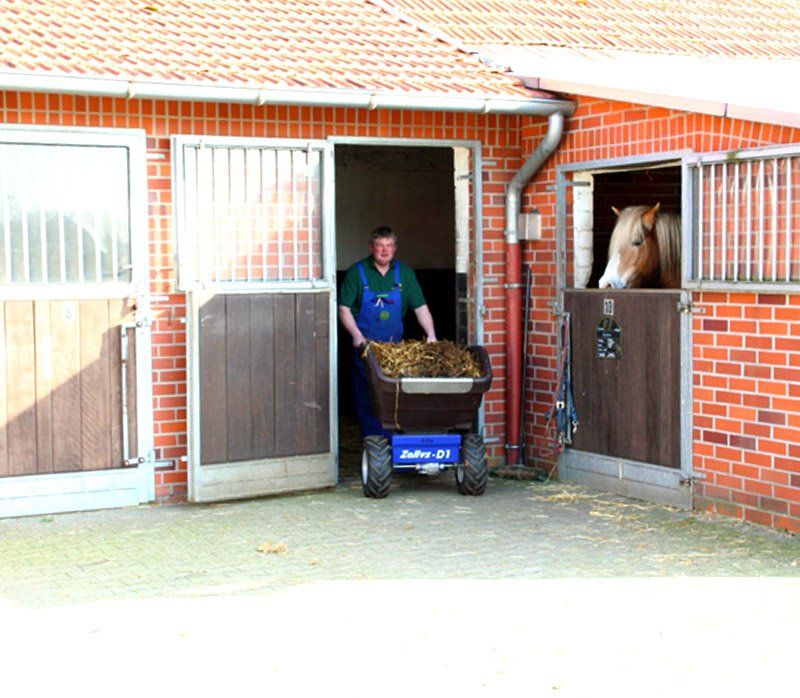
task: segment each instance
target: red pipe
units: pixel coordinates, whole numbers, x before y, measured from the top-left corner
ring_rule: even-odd
[[[522,321],[522,267],[521,252],[518,236],[518,215],[521,209],[521,195],[523,189],[543,164],[559,145],[563,131],[565,115],[572,114],[575,108],[566,110],[556,109],[548,116],[548,129],[546,135],[510,182],[506,192],[506,302],[505,306],[506,340],[506,443],[505,448],[507,465],[519,465],[522,459],[521,447],[522,381],[522,343],[524,339]]]
[[[522,361],[521,352],[523,339],[521,317],[522,293],[522,272],[521,247],[519,242],[510,243],[506,241],[506,297],[505,310],[506,338],[506,442],[505,447],[507,464],[516,465],[521,463],[520,431],[522,400]]]

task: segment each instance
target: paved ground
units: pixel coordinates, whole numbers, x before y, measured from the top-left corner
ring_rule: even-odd
[[[747,689],[771,696],[797,696],[796,645],[800,616],[800,539],[756,527],[642,503],[569,485],[492,479],[484,497],[459,497],[449,474],[436,478],[400,477],[386,500],[366,500],[350,475],[337,490],[217,505],[158,506],[0,521],[0,648],[6,686],[13,678],[26,681],[13,695],[41,695],[73,685],[85,695],[106,695],[110,684],[160,696],[173,688],[183,693],[239,695],[335,693],[339,695],[409,694],[514,695],[738,695]]]

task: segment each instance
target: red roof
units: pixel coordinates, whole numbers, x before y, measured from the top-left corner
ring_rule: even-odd
[[[462,95],[491,95],[524,98],[538,95],[481,62],[476,58],[400,19],[370,0],[0,0],[0,70],[50,74],[224,85],[234,84],[272,88],[317,88]]]
[[[382,0],[408,20],[444,33],[463,44],[474,46],[491,45],[543,46],[602,50],[607,49],[659,54],[764,58],[800,58],[800,0],[437,0]]]

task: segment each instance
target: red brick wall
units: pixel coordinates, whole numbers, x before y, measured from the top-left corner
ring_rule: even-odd
[[[707,312],[694,318],[693,326],[694,412],[694,468],[706,477],[697,488],[696,506],[767,525],[800,531],[800,295],[775,294],[707,293],[697,294],[697,300]]]
[[[695,482],[696,507],[800,532],[800,352],[800,294],[694,293],[694,302],[707,309],[705,315],[695,317],[693,339],[694,363],[694,468],[701,479]],[[574,98],[579,107],[567,124],[562,145],[527,189],[524,205],[538,208],[543,214],[544,240],[524,244],[524,262],[532,265],[534,289],[531,332],[528,337],[528,353],[532,358],[526,388],[528,460],[548,469],[554,468],[554,458],[548,454],[543,415],[550,405],[556,374],[555,351],[555,326],[550,305],[555,295],[556,275],[555,196],[554,191],[556,165],[688,149],[709,152],[800,142],[800,131],[782,127],[589,98]],[[530,154],[546,130],[541,123],[522,126],[523,151]]]
[[[287,107],[266,107],[80,97],[9,92],[0,93],[0,123],[63,126],[143,128],[147,133],[151,278],[156,319],[153,329],[155,439],[158,458],[173,462],[157,474],[157,495],[161,500],[186,497],[186,470],[181,458],[186,452],[186,376],[184,296],[175,292],[169,136],[176,134],[317,138],[356,136],[481,140],[484,145],[484,248],[486,287],[485,342],[492,354],[496,381],[486,400],[487,435],[504,441],[504,249],[503,245],[505,185],[521,163],[521,153],[531,153],[546,131],[546,120],[514,117]],[[695,469],[707,479],[695,483],[698,507],[779,527],[800,530],[800,397],[795,350],[800,326],[797,295],[696,294],[695,302],[707,308],[707,314],[695,319],[695,428],[694,439]],[[688,149],[706,152],[800,141],[800,133],[792,129],[596,99],[576,98],[578,109],[568,122],[562,146],[526,190],[525,203],[542,211],[544,240],[524,245],[524,261],[532,266],[534,298],[528,344],[530,363],[524,401],[527,418],[528,460],[552,468],[553,457],[545,453],[543,414],[548,407],[555,381],[555,329],[550,304],[555,294],[555,168],[557,164]],[[493,461],[503,458],[501,445],[489,448]]]
[[[185,499],[187,487],[186,463],[180,459],[186,455],[186,359],[185,296],[175,291],[175,281],[170,152],[170,136],[185,134],[256,137],[323,138],[343,136],[463,140],[480,140],[484,146],[484,208],[483,213],[487,316],[485,320],[486,343],[492,353],[496,379],[486,401],[487,433],[500,442],[489,450],[494,461],[502,457],[503,430],[504,330],[502,285],[504,272],[504,186],[521,164],[519,117],[394,111],[230,105],[0,92],[0,123],[29,125],[144,129],[147,135],[151,291],[154,295],[153,362],[155,434],[156,458],[172,461],[156,473],[156,495],[161,500]]]

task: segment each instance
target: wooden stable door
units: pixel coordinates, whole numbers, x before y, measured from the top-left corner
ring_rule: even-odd
[[[199,322],[200,458],[201,466],[231,462],[260,460],[286,456],[326,453],[330,450],[328,293],[312,294],[217,294],[201,305]]]
[[[294,293],[235,293],[195,295],[196,317],[191,324],[194,348],[190,435],[193,455],[191,499],[195,501],[213,501],[331,486],[335,483],[335,466],[330,423],[331,387],[331,292],[327,291]]]
[[[132,334],[121,327],[134,321],[133,303],[122,299],[97,300],[0,301],[0,431],[0,477],[117,469],[124,466],[122,390],[122,337],[133,354]],[[129,453],[136,453],[136,399],[135,360],[127,362],[126,389],[129,408],[126,427],[130,436]]]
[[[318,141],[176,137],[173,141],[178,189],[180,278],[187,291],[189,485],[190,501],[214,501],[333,486],[336,481],[336,426],[330,417],[335,387],[332,368],[335,279],[333,239],[333,151],[330,143]]]
[[[573,437],[572,447],[580,451],[677,469],[681,467],[680,370],[680,291],[622,290],[565,290],[565,311],[571,315],[572,350],[572,380],[575,402],[580,424]]]

